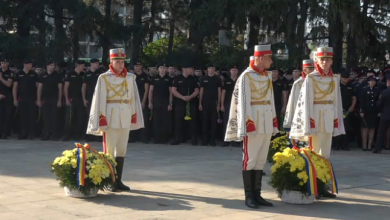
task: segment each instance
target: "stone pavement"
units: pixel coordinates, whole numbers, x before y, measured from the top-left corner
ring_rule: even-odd
[[[275,207],[264,207],[258,210],[249,210],[244,206],[241,176],[241,149],[237,148],[177,146],[133,144],[129,148],[125,168],[124,181],[132,187],[131,193],[99,193],[98,197],[87,199],[78,199],[66,197],[51,172],[49,166],[56,156],[60,155],[63,150],[73,147],[72,143],[31,141],[0,140],[0,220],[119,220],[154,219],[168,220],[172,219],[185,220],[199,219],[244,220],[260,219],[275,220],[313,220],[324,219],[347,220],[388,220],[390,215],[390,151],[385,152],[381,155],[375,155],[370,152],[355,151],[347,152],[333,152],[331,157],[337,174],[340,191],[338,198],[334,200],[320,200],[311,205],[303,206],[283,204],[272,188],[266,184],[268,176],[264,178],[264,197],[274,203]],[[101,149],[101,143],[92,143],[93,148]],[[269,164],[266,171],[269,175]]]

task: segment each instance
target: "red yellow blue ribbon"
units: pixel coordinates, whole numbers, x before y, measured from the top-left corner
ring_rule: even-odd
[[[308,176],[307,186],[308,188],[308,195],[314,195],[318,196],[319,195],[318,193],[317,176],[315,168],[315,166],[307,152],[302,149],[300,149],[296,147],[292,148],[298,151],[300,156],[305,160],[306,166],[306,172]]]
[[[332,194],[337,193],[338,195],[338,186],[336,177],[334,171],[333,167],[330,161],[322,156],[314,152],[312,152],[314,155],[320,158],[325,162],[326,162],[329,168],[329,173],[331,177],[331,184]]]
[[[76,147],[78,148],[77,153],[77,167],[76,171],[77,181],[78,187],[83,186],[85,185],[86,165],[87,154],[86,149],[90,150],[106,163],[107,166],[110,171],[113,183],[115,182],[115,177],[114,166],[102,156],[100,155],[98,151],[97,151],[88,144],[75,143]]]
[[[83,186],[85,186],[85,182],[86,166],[86,159],[87,157],[85,148],[81,145],[77,145],[76,143],[77,151],[77,170],[76,168],[77,183],[78,187]]]
[[[115,181],[115,170],[113,165],[107,160],[98,153],[98,151],[97,151],[93,148],[87,143],[86,145],[85,143],[86,148],[90,149],[93,153],[94,153],[101,159],[105,162],[107,166],[110,171],[112,179],[113,184]]]

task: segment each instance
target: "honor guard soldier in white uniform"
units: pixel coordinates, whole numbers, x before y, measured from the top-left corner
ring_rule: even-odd
[[[112,191],[125,190],[130,190],[130,188],[122,183],[122,176],[125,154],[126,156],[129,133],[132,130],[136,130],[144,127],[143,115],[138,91],[136,83],[136,77],[133,73],[128,73],[125,67],[125,53],[123,49],[110,49],[110,68],[107,72],[100,75],[97,82],[91,106],[90,116],[87,130],[87,134],[103,136],[103,149],[105,153],[109,153],[115,157],[117,164],[116,168],[117,174],[116,184]]]
[[[302,141],[309,141],[309,146],[311,146],[316,153],[322,154],[325,158],[329,158],[331,149],[332,137],[345,134],[343,121],[342,102],[340,88],[340,75],[334,75],[331,69],[333,53],[333,48],[329,47],[321,47],[317,49],[315,60],[315,71],[306,76],[301,89],[293,119],[290,134],[290,138]],[[328,192],[320,192],[320,196],[333,198],[336,196]]]
[[[303,60],[302,69],[303,69],[301,77],[295,81],[294,81],[289,98],[286,110],[283,126],[287,132],[288,131],[289,131],[291,127],[291,125],[295,111],[296,106],[299,96],[300,92],[303,82],[308,74],[312,72],[314,69],[314,62],[310,59],[306,59],[308,60]]]
[[[265,165],[270,143],[271,136],[279,132],[278,127],[277,117],[275,109],[272,85],[272,73],[265,70],[270,67],[272,63],[272,53],[270,45],[260,45],[255,47],[254,62],[241,74],[236,83],[232,99],[227,129],[225,137],[225,141],[243,141],[243,173],[242,171],[245,194],[245,205],[250,208],[257,208],[260,206],[272,206],[272,204],[264,200],[261,196],[261,185],[264,165]]]

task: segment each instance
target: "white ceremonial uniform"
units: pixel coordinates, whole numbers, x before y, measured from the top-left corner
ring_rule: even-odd
[[[135,80],[137,76],[128,72],[126,77],[119,77],[117,76],[109,70],[105,73],[99,76],[95,90],[91,106],[91,111],[87,130],[87,134],[103,136],[103,148],[105,152],[117,157],[124,157],[126,154],[129,135],[130,130],[135,130],[143,128],[144,124],[141,105],[137,87]]]
[[[263,170],[266,160],[272,135],[279,132],[278,128],[275,108],[274,103],[274,96],[272,86],[272,73],[268,71],[268,75],[261,75],[250,67],[248,67],[240,76],[237,81],[233,94],[227,129],[225,137],[225,141],[243,141],[243,170]],[[254,123],[256,130],[248,134],[246,124],[249,119]]]
[[[329,158],[331,149],[332,136],[336,136],[345,134],[342,109],[340,86],[340,76],[336,75],[330,76],[322,76],[319,72],[315,71],[307,76],[302,86],[296,108],[290,133],[290,138],[311,142],[315,152],[322,154],[325,158]]]
[[[286,109],[285,116],[283,124],[283,128],[285,128],[290,129],[294,115],[301,88],[304,80],[306,79],[302,77],[300,77],[300,78],[293,83],[293,84],[289,98]]]

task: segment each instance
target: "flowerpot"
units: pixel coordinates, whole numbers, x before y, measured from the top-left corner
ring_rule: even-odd
[[[69,189],[68,187],[64,187],[64,189],[66,196],[77,198],[87,198],[96,197],[98,193],[98,189],[96,188],[91,188],[88,195],[84,195],[83,193],[76,189]]]
[[[296,191],[283,191],[282,195],[281,196],[281,200],[286,203],[291,204],[300,204],[298,205],[310,204],[314,203],[315,197],[314,195],[310,195],[310,196],[300,193],[302,192]]]

